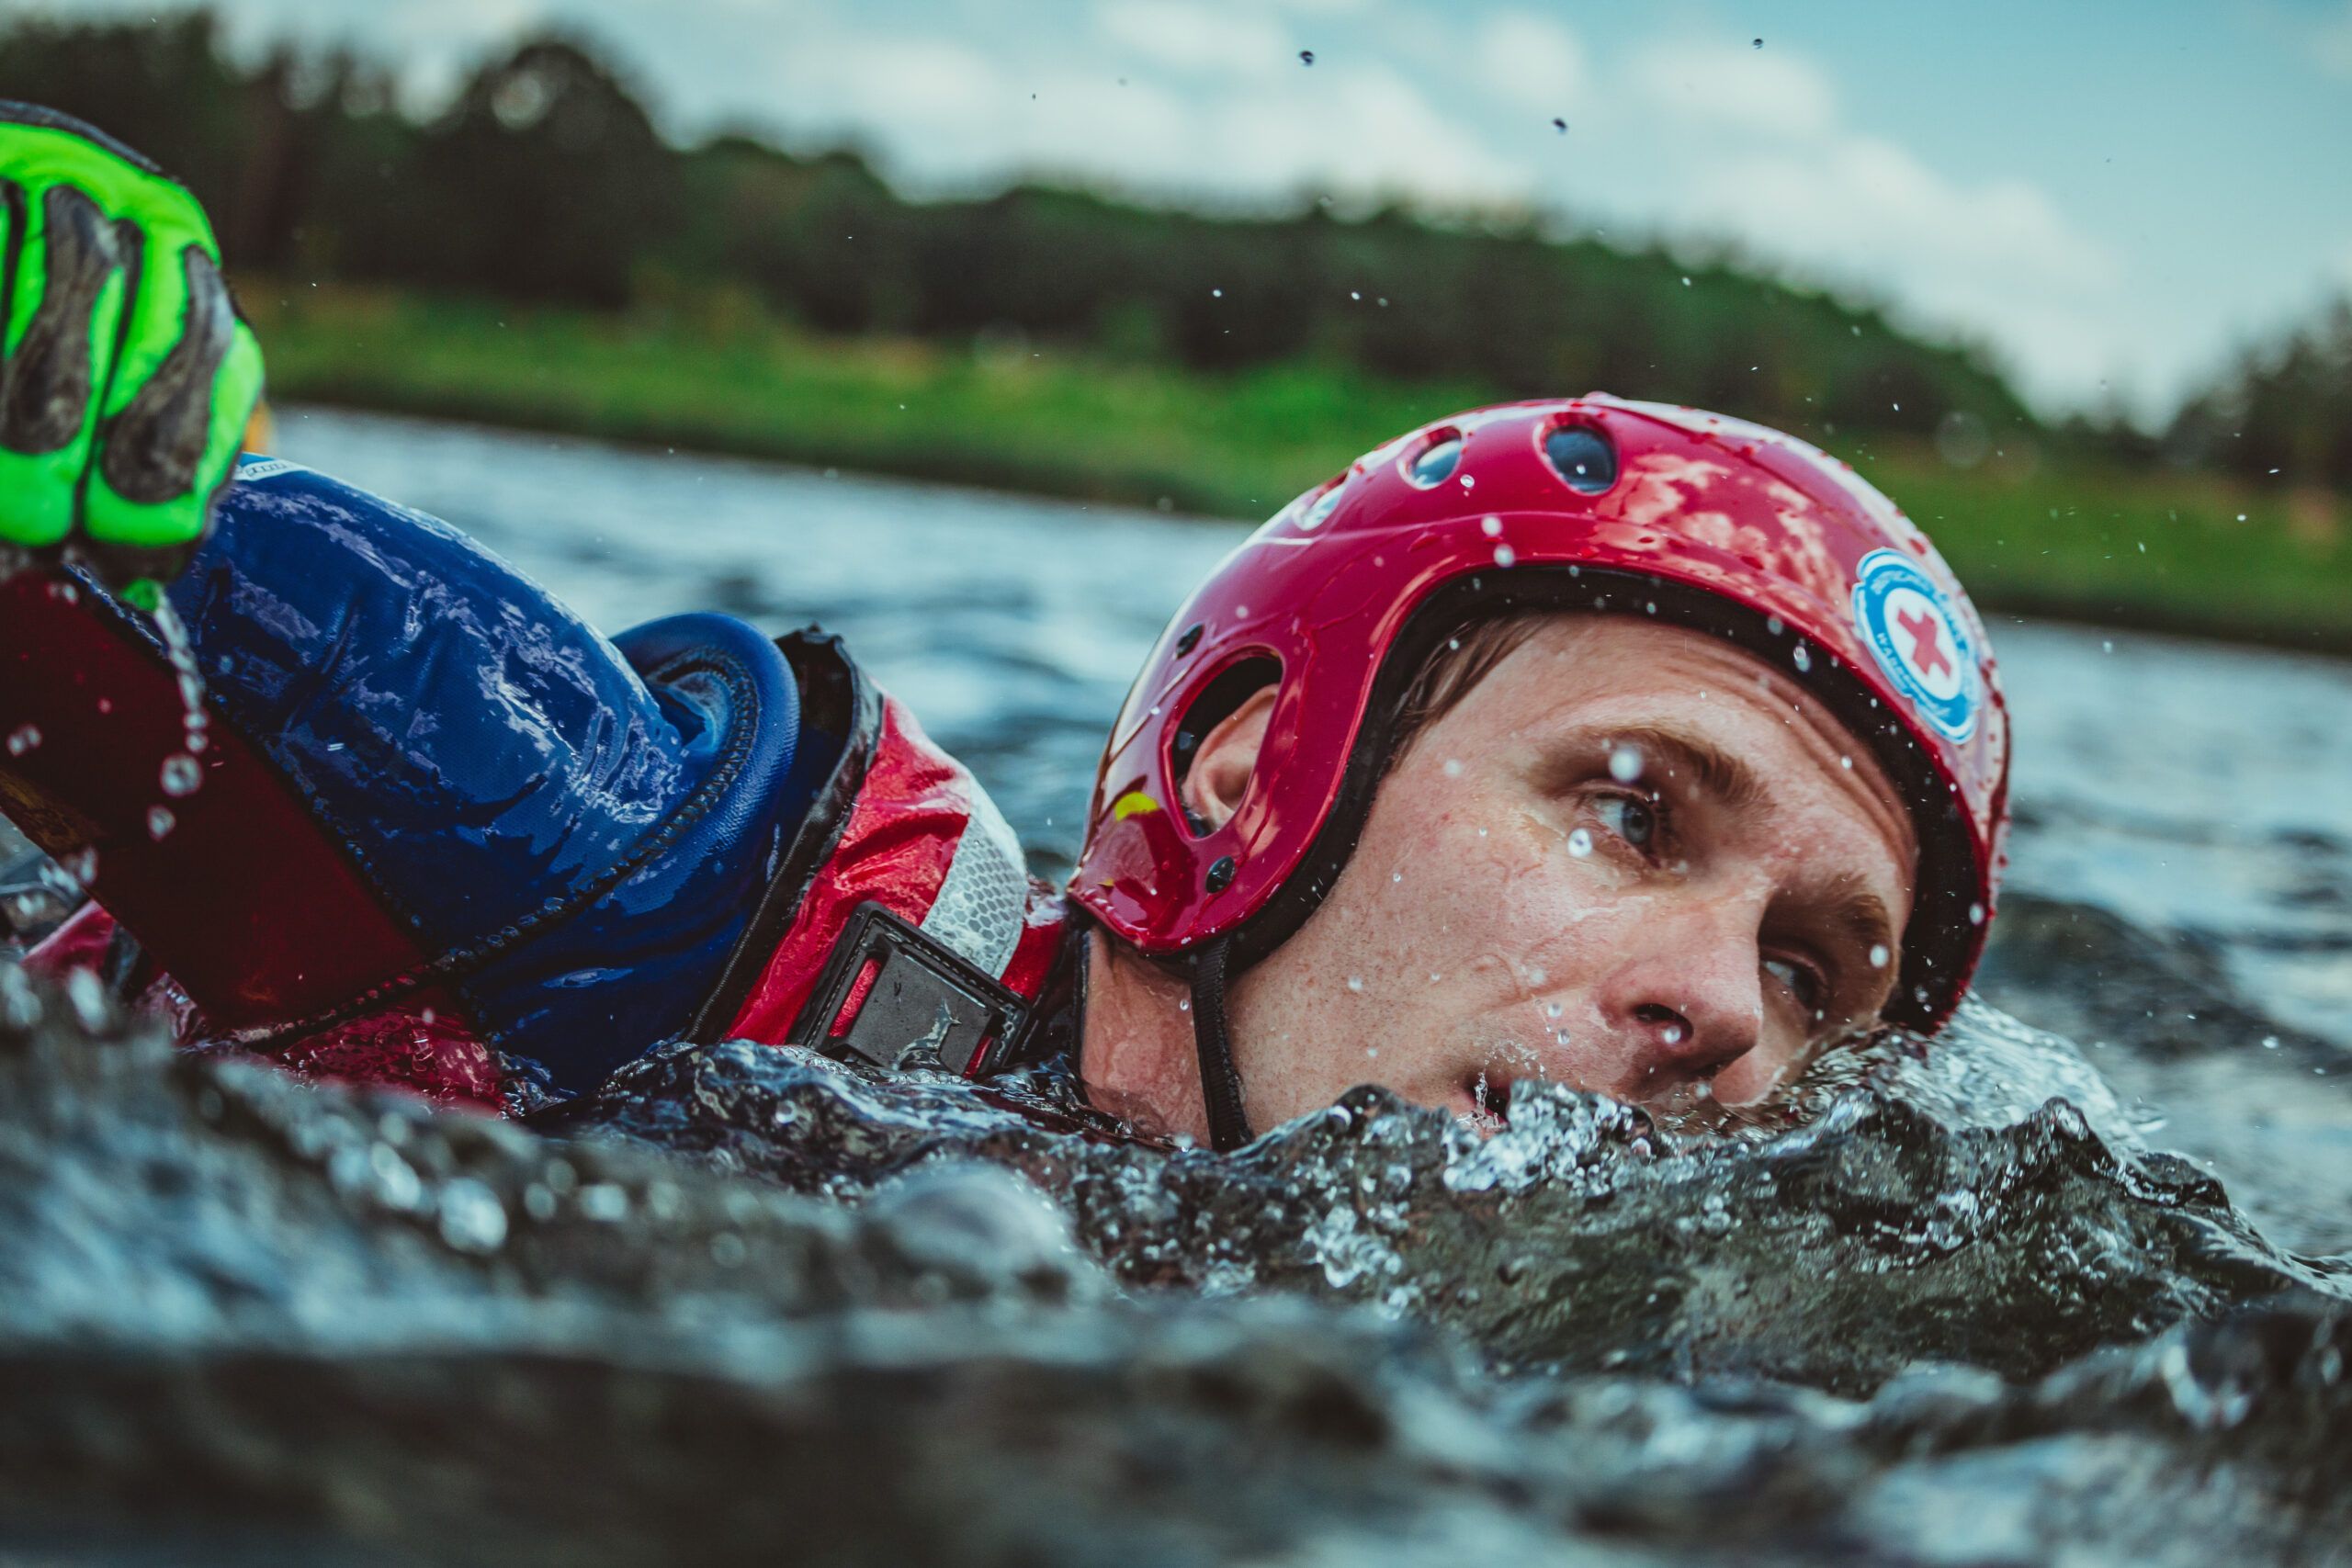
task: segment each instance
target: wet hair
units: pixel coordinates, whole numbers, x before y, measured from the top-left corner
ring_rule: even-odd
[[[1386,764],[1393,771],[1424,732],[1437,723],[1544,624],[1559,617],[1564,611],[1549,608],[1510,612],[1464,624],[1429,655],[1387,716],[1391,739]]]

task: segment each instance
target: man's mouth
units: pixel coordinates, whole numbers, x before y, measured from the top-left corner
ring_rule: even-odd
[[[1489,1136],[1507,1128],[1510,1081],[1482,1068],[1464,1084],[1458,1096],[1457,1117],[1464,1126],[1483,1136]]]

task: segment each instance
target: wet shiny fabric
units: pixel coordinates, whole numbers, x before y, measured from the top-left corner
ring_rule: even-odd
[[[222,502],[215,534],[169,593],[190,635],[213,710],[283,771],[383,905],[433,959],[488,1043],[544,1064],[560,1085],[583,1085],[686,1022],[713,981],[811,798],[828,748],[802,748],[797,683],[781,652],[750,626],[719,615],[671,617],[609,642],[518,572],[446,524],[290,464],[249,461]]]

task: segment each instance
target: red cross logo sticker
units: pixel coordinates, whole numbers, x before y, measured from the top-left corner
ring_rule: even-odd
[[[1924,678],[1949,672],[1952,667],[1943,647],[1943,628],[1940,617],[1930,612],[1905,608],[1894,616],[1895,623],[1911,640],[1910,661]]]
[[[1882,670],[1933,730],[1951,741],[1965,740],[1976,730],[1975,640],[1919,562],[1903,551],[1884,547],[1866,556],[1858,565],[1851,600],[1856,626]]]

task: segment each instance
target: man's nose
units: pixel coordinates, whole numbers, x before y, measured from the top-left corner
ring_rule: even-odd
[[[1683,923],[1679,933],[1655,932],[1661,943],[1618,973],[1605,989],[1600,1005],[1611,1032],[1622,1044],[1621,1078],[1627,1091],[1640,1098],[1710,1078],[1760,1045],[1764,1021],[1759,953],[1751,928],[1718,909],[1713,918]]]

